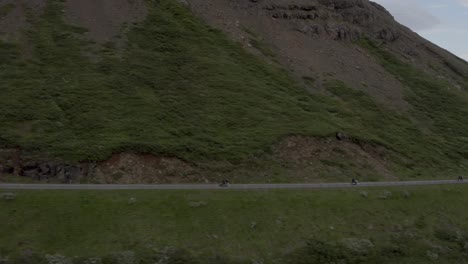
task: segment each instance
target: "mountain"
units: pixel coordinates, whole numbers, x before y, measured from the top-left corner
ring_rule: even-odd
[[[464,121],[468,115],[468,63],[424,39],[396,21],[382,6],[366,0],[146,0],[1,0],[0,5],[0,170],[8,181],[14,175],[43,180],[117,183],[122,182],[207,182],[228,178],[240,182],[288,182],[339,181],[354,177],[364,180],[401,180],[413,178],[450,177],[467,170],[468,124]]]

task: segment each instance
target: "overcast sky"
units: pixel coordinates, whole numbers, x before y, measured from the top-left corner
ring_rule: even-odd
[[[468,61],[468,0],[372,0],[387,8],[399,22],[407,26],[427,39],[461,57]]]

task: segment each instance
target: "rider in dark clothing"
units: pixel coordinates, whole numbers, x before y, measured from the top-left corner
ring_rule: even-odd
[[[458,179],[458,181],[463,181],[463,176],[459,176]]]
[[[353,177],[351,183],[353,184],[357,184],[357,180],[354,178]]]

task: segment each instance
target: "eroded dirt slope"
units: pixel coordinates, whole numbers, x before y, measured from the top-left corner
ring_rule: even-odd
[[[125,27],[130,27],[133,23],[141,21],[146,18],[147,10],[145,0],[67,0],[65,14],[68,21],[73,24],[78,25],[89,30],[89,35],[91,39],[100,42],[112,41],[114,37],[122,37],[122,33],[125,29]]]
[[[215,183],[227,178],[234,182],[328,182],[347,181],[351,176],[367,181],[381,180],[394,181],[400,178],[392,172],[392,162],[388,160],[391,151],[381,146],[355,141],[351,139],[323,138],[310,137],[298,135],[293,135],[285,137],[272,146],[269,154],[256,157],[237,164],[226,162],[212,162],[205,164],[191,164],[175,157],[161,156],[128,152],[114,154],[108,160],[97,162],[82,162],[78,164],[67,164],[62,161],[40,160],[29,157],[19,149],[0,149],[0,182],[3,174],[15,175],[37,181],[48,182],[77,183],[108,183],[117,184],[146,183],[150,184],[161,183]]]
[[[263,49],[270,49],[278,61],[292,71],[298,79],[305,79],[311,90],[321,89],[324,82],[329,79],[338,79],[350,84],[356,89],[362,90],[380,101],[397,109],[407,109],[408,104],[403,97],[403,86],[395,77],[387,73],[380,64],[359,46],[349,43],[359,41],[363,36],[385,44],[386,48],[403,59],[430,73],[449,81],[456,87],[460,87],[460,82],[468,72],[468,68],[451,54],[420,37],[415,33],[395,21],[389,12],[378,4],[364,0],[335,1],[329,0],[214,0],[188,0],[191,10],[211,25],[226,32],[233,38],[242,43],[247,48],[258,53]],[[258,39],[265,45],[259,49],[258,45],[252,44],[252,39]]]

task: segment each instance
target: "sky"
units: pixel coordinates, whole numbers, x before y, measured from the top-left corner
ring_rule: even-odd
[[[398,21],[432,42],[445,49],[468,61],[468,0],[371,0],[380,4],[390,11],[397,21]]]

